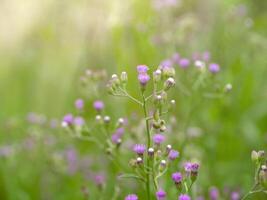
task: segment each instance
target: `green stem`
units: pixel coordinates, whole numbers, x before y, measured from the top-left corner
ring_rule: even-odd
[[[265,191],[263,190],[254,190],[256,191],[251,191],[246,194],[241,200],[245,200],[246,199],[251,195],[262,192],[265,193]]]
[[[150,137],[149,120],[147,120],[148,114],[147,115],[147,110],[146,99],[144,95],[144,91],[142,91],[143,105],[142,103],[145,118],[146,126],[147,142],[147,148],[151,147],[150,146],[150,142],[151,138]],[[146,184],[147,196],[147,200],[148,200],[152,199],[150,197],[150,175],[148,172],[146,175]],[[150,161],[148,157],[147,156],[146,162],[148,169],[150,166]]]

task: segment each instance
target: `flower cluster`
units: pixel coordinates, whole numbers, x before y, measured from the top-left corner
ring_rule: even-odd
[[[137,79],[140,84],[141,99],[138,99],[132,96],[127,90],[127,73],[122,71],[120,78],[117,74],[113,74],[107,86],[109,93],[115,96],[119,96],[128,98],[142,107],[144,116],[144,128],[146,137],[143,143],[138,143],[133,145],[132,149],[137,156],[129,162],[133,169],[133,174],[124,174],[119,176],[120,178],[127,177],[127,178],[132,177],[144,183],[146,188],[147,199],[150,200],[152,195],[151,192],[151,185],[156,192],[154,195],[158,200],[166,200],[167,194],[161,186],[159,181],[166,173],[170,168],[170,171],[174,162],[180,155],[178,151],[172,148],[171,144],[163,145],[167,138],[165,134],[168,131],[166,123],[163,117],[172,110],[169,108],[175,104],[175,100],[168,100],[168,93],[175,85],[175,69],[170,63],[166,62],[149,74],[149,68],[145,65],[137,65]],[[179,199],[191,199],[187,194],[190,189],[185,185],[189,183],[186,177],[184,178],[181,172],[174,172],[171,177],[180,193]],[[190,176],[191,186],[192,186],[198,174],[198,164],[192,163],[190,167]],[[125,197],[126,200],[138,199],[137,195],[131,194]],[[151,82],[152,86],[152,91],[147,95],[148,91],[147,87],[152,77],[153,78]],[[119,136],[112,139],[118,141]],[[113,135],[116,136],[120,134],[116,133]]]

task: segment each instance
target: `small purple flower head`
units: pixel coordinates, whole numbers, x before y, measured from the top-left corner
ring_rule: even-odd
[[[85,124],[83,123],[85,123],[83,118],[79,116],[74,118],[74,124],[77,126],[81,126]]]
[[[166,194],[166,192],[164,190],[160,189],[156,192],[156,194],[157,200],[165,200]]]
[[[234,192],[231,193],[231,200],[240,200],[240,196],[239,192],[234,191]]]
[[[150,79],[150,76],[148,74],[144,73],[141,73],[138,75],[138,79],[141,85],[144,86],[147,84]]]
[[[105,176],[103,174],[99,174],[94,176],[94,181],[96,185],[100,186],[104,184],[105,182]]]
[[[77,99],[75,102],[75,106],[78,110],[82,110],[84,106],[84,103],[83,99]]]
[[[178,199],[179,200],[191,200],[191,197],[186,194],[181,194]]]
[[[175,150],[170,150],[168,157],[170,160],[174,160],[179,156],[179,152]]]
[[[199,164],[197,163],[192,163],[191,167],[191,171],[194,172],[198,172],[199,166]]]
[[[179,64],[180,57],[179,53],[175,53],[172,57],[173,62],[177,64]]]
[[[220,70],[220,66],[219,65],[215,63],[211,63],[209,66],[209,71],[214,74],[218,73]]]
[[[210,52],[207,51],[203,53],[202,58],[205,62],[208,62],[210,59]]]
[[[153,140],[156,145],[160,145],[165,139],[165,136],[161,134],[156,134],[153,136]]]
[[[216,187],[212,187],[211,189],[210,187],[209,193],[210,199],[213,200],[218,200],[219,198],[219,191]]]
[[[184,169],[187,173],[190,172],[191,172],[192,164],[193,163],[187,162],[184,164]]]
[[[185,58],[181,58],[179,62],[180,67],[185,69],[186,68],[190,65],[190,63],[189,59]]]
[[[111,137],[112,142],[115,144],[120,144],[121,142],[121,136],[120,135],[115,133],[115,135],[114,133]]]
[[[104,103],[102,101],[98,100],[94,102],[93,107],[98,111],[99,111],[103,110],[104,106]]]
[[[176,172],[172,174],[172,180],[176,183],[181,183],[183,178],[181,173],[180,172]]]
[[[115,134],[116,134],[121,137],[124,133],[125,131],[126,130],[122,127],[121,127],[117,129],[116,128]]]
[[[139,155],[142,156],[144,153],[146,149],[146,146],[142,144],[135,144],[133,148],[133,151]]]
[[[134,194],[130,194],[126,196],[124,200],[138,200],[138,196]]]
[[[138,65],[137,67],[137,71],[139,74],[143,73],[141,74],[146,74],[148,70],[148,67],[145,65]]]
[[[168,59],[167,60],[163,60],[160,65],[162,68],[171,68],[173,65],[172,61]]]
[[[63,118],[63,122],[68,123],[66,124],[71,125],[73,123],[74,119],[73,115],[71,114],[66,114]]]

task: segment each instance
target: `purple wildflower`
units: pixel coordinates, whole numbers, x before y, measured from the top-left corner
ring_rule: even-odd
[[[156,194],[157,200],[165,200],[166,194],[166,192],[164,190],[160,189],[156,192]]]
[[[177,64],[179,64],[180,56],[178,53],[175,53],[172,57],[173,62]]]
[[[83,123],[85,123],[83,118],[79,116],[74,118],[74,124],[77,126],[81,126],[85,124]]]
[[[77,157],[77,153],[75,149],[71,148],[72,149],[68,149],[66,152],[66,157],[68,165],[68,170],[70,174],[74,174],[77,170],[78,168]]]
[[[168,157],[170,160],[174,160],[179,156],[179,152],[175,150],[170,150]]]
[[[203,53],[202,58],[205,62],[208,62],[210,59],[210,52],[207,51]]]
[[[125,129],[123,127],[119,127],[121,128],[116,129],[115,134],[116,134],[121,137],[124,133]]]
[[[147,84],[150,79],[150,76],[148,74],[144,73],[141,73],[138,75],[138,79],[141,85],[144,86]]]
[[[146,149],[146,146],[142,144],[135,144],[133,148],[133,151],[139,155],[142,156],[144,153]]]
[[[214,74],[218,73],[220,70],[220,66],[219,65],[215,63],[211,63],[209,66],[209,71]]]
[[[141,74],[139,73],[146,74],[148,70],[148,67],[145,65],[138,65],[137,68],[138,73]]]
[[[179,200],[191,200],[190,196],[189,196],[185,194],[181,194],[178,199]]]
[[[196,163],[192,163],[191,167],[191,171],[194,172],[198,172],[199,166],[200,165]]]
[[[112,142],[115,144],[120,144],[121,142],[121,136],[120,135],[115,133],[115,135],[114,133],[111,137]]]
[[[180,67],[183,68],[187,68],[190,64],[190,63],[189,59],[185,58],[181,58],[179,62]]]
[[[105,180],[105,176],[103,174],[99,174],[94,176],[94,181],[96,185],[100,186],[104,184]]]
[[[126,200],[138,200],[138,199],[137,195],[133,194],[130,194],[126,196],[125,199]]]
[[[171,68],[173,65],[172,61],[168,59],[167,60],[163,60],[160,65],[162,68]]]
[[[187,161],[184,165],[184,168],[187,173],[191,172],[192,163],[188,162]]]
[[[239,200],[240,199],[240,195],[239,192],[234,191],[234,192],[231,193],[231,200]]]
[[[84,103],[83,99],[77,99],[75,102],[75,106],[78,110],[82,110],[84,106]]]
[[[159,145],[165,140],[165,136],[161,134],[156,134],[153,136],[153,140],[155,144]]]
[[[68,123],[66,124],[71,125],[73,123],[74,119],[72,114],[66,114],[63,118],[63,122]]]
[[[98,111],[99,111],[103,110],[104,106],[104,103],[102,101],[98,100],[94,102],[93,107]]]
[[[181,173],[180,172],[176,172],[172,174],[172,180],[177,184],[182,182],[182,178],[183,178]]]
[[[210,199],[213,200],[218,200],[219,198],[219,191],[216,187],[212,187],[211,189],[210,187],[209,193]]]

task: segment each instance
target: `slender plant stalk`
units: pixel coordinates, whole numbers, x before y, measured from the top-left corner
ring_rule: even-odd
[[[149,120],[147,120],[148,116],[147,112],[146,99],[144,95],[144,92],[142,92],[143,104],[143,108],[144,114],[146,125],[147,142],[147,148],[151,147],[150,146],[150,140],[151,142],[150,133],[149,124]],[[147,200],[148,200],[152,199],[150,197],[150,173],[149,171],[146,175],[146,184],[147,196]],[[148,157],[147,158],[146,163],[148,168],[150,168],[150,161]]]

